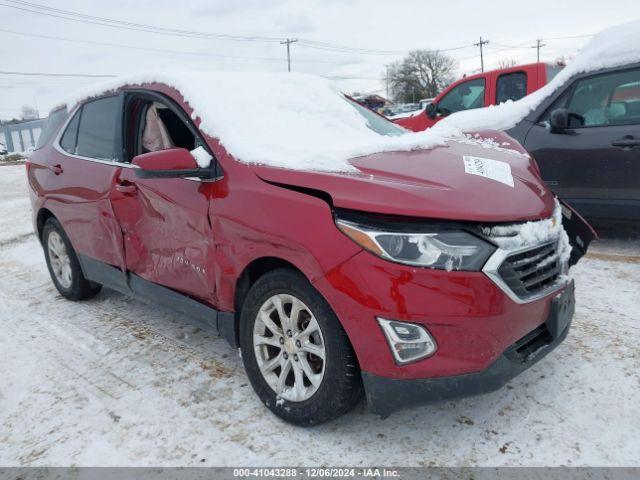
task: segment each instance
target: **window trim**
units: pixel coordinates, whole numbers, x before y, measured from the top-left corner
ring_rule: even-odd
[[[105,98],[112,97],[122,97],[121,91],[115,94],[107,94],[91,98],[90,100],[78,102],[70,112],[67,118],[57,134],[53,143],[53,147],[60,153],[65,156],[78,159],[106,165],[117,166],[122,166],[128,168],[138,168],[133,165],[124,163],[119,160],[106,160],[83,156],[75,153],[71,153],[65,150],[60,144],[62,137],[66,131],[69,124],[80,110],[80,115],[78,127],[78,132],[82,114],[81,110],[87,103]],[[122,143],[121,130],[120,126],[121,122],[121,117],[119,114],[116,124],[116,135],[114,141]],[[121,149],[114,148],[114,153],[121,157]],[[120,101],[119,109],[122,110],[122,101]],[[77,147],[77,133],[76,135],[76,149]]]
[[[529,76],[525,70],[517,70],[513,71],[499,74],[496,79],[495,88],[495,93],[494,104],[499,106],[498,99],[498,86],[501,79],[508,76],[516,74],[523,74],[525,79],[525,96],[529,95],[527,94],[529,83],[528,85]],[[523,98],[525,97],[520,97]]]

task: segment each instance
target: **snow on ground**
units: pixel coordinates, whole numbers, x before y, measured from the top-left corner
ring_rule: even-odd
[[[360,406],[344,418],[310,430],[285,425],[261,405],[248,383],[237,354],[224,341],[194,329],[179,315],[106,290],[90,301],[75,303],[60,298],[49,279],[40,245],[33,235],[24,235],[30,224],[22,166],[0,167],[0,372],[0,465],[137,465],[389,465],[394,466],[453,465],[640,465],[640,426],[638,389],[640,385],[640,329],[637,294],[640,283],[640,241],[603,241],[573,271],[577,284],[577,310],[572,331],[564,344],[500,391],[484,396],[404,410],[383,421]]]

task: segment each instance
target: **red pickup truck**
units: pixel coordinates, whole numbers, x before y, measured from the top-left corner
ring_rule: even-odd
[[[447,115],[460,111],[499,104],[509,100],[515,101],[539,89],[551,80],[559,71],[563,67],[542,63],[536,63],[489,71],[465,77],[453,83],[440,93],[426,109],[410,117],[400,118],[393,122],[413,131],[422,131],[432,126]]]

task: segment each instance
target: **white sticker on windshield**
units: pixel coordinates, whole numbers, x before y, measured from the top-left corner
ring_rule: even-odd
[[[463,159],[466,173],[486,177],[514,188],[514,182],[511,170],[510,164],[500,161],[479,157],[464,155]]]

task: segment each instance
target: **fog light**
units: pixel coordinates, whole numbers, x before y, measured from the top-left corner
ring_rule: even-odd
[[[415,361],[429,356],[436,352],[437,347],[435,341],[424,327],[415,324],[384,319],[378,317],[377,319],[380,324],[389,344],[394,357],[398,363],[403,364]]]

